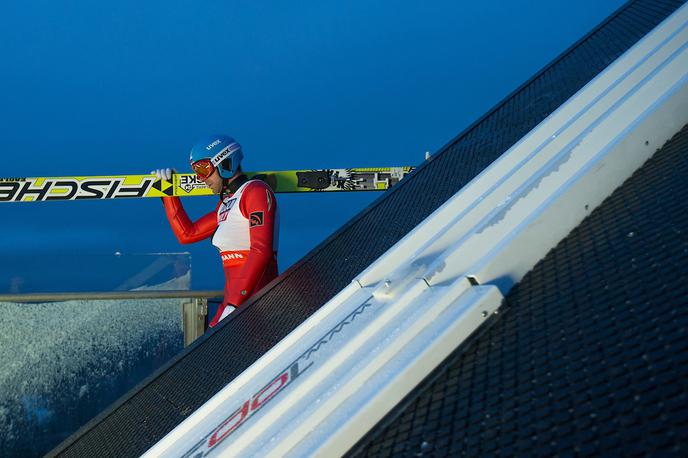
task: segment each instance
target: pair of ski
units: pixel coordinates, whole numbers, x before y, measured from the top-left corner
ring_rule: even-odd
[[[30,202],[62,200],[105,199],[180,196],[178,197],[212,195],[213,191],[193,174],[174,174],[172,181],[160,180],[152,175],[133,175],[68,177],[0,178],[0,202]],[[249,178],[263,180],[270,185],[275,192],[282,193],[307,192],[382,191],[387,190],[413,171],[414,167],[385,167],[381,168],[361,168],[252,172],[246,173]]]

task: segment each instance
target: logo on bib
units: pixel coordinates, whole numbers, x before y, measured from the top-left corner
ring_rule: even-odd
[[[243,265],[247,261],[249,253],[249,250],[241,250],[237,251],[231,251],[221,252],[222,263],[224,267],[235,267]]]
[[[222,260],[225,261],[240,260],[244,259],[245,256],[241,253],[233,253],[229,252],[231,253],[226,253],[221,255]]]
[[[236,201],[236,198],[232,198],[225,201],[223,201],[223,203],[218,213],[218,222],[225,221],[227,218],[229,212],[233,206]]]

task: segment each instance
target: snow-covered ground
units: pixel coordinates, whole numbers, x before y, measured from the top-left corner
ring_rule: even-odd
[[[181,321],[181,299],[156,299],[151,300],[83,301],[23,304],[0,302],[0,456],[30,456],[44,453],[90,419],[183,348]]]

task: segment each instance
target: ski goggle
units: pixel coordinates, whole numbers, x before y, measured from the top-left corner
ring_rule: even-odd
[[[215,166],[212,164],[211,159],[201,159],[196,161],[191,164],[191,168],[200,179],[204,180],[211,176],[215,170]]]

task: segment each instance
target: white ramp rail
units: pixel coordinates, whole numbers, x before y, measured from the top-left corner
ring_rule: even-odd
[[[352,283],[148,451],[146,456],[337,456],[346,452],[448,355],[497,310],[509,289],[607,196],[688,121],[688,8],[684,5],[559,108],[362,273]]]

